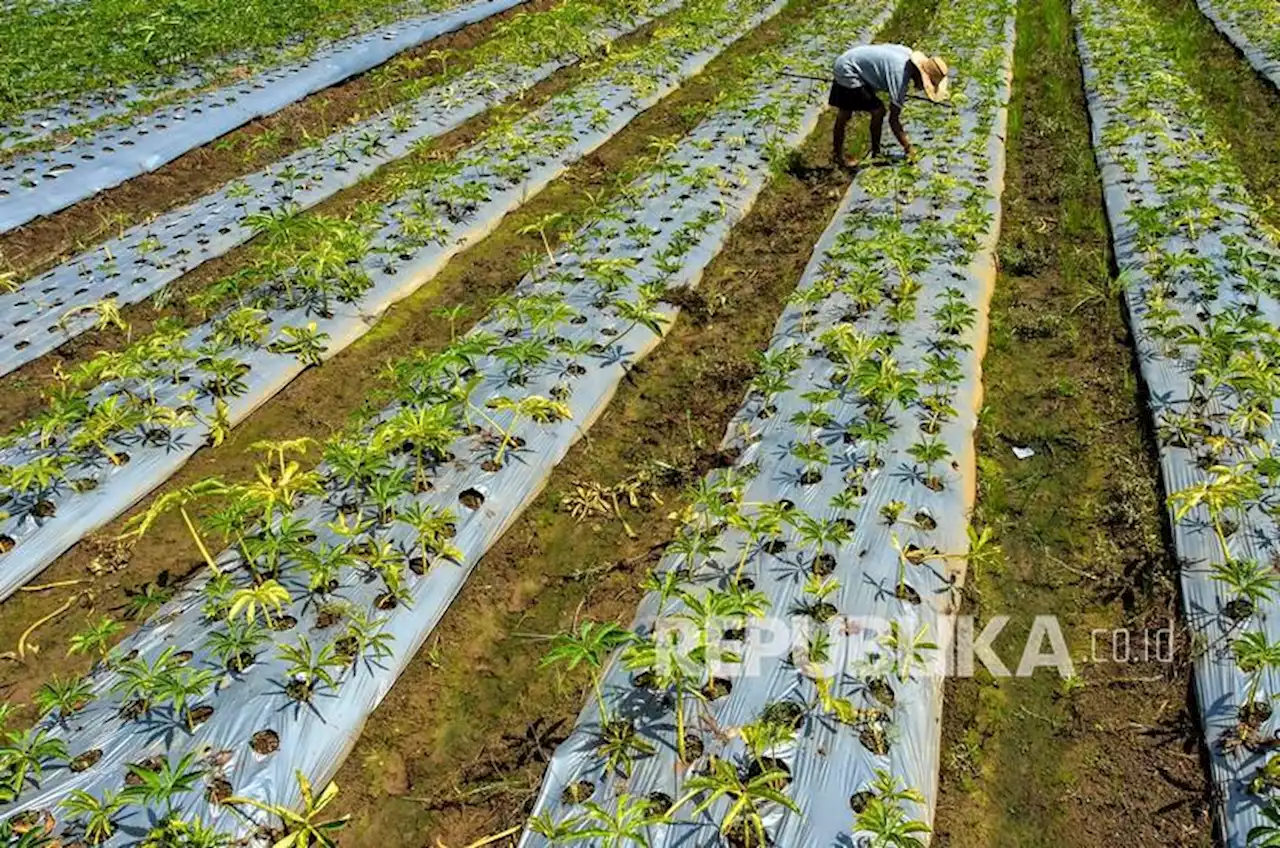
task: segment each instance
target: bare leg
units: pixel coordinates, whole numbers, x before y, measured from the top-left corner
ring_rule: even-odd
[[[845,110],[838,110],[833,129],[833,162],[838,166],[845,164],[844,144],[847,125],[852,115],[851,111]]]
[[[870,114],[870,134],[871,156],[874,158],[880,156],[884,120],[886,113],[886,109],[882,106]]]

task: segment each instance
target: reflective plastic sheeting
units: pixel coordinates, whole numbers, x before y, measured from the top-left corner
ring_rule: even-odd
[[[857,803],[881,773],[922,796],[901,812],[907,820],[930,821],[937,794],[943,675],[956,589],[963,577],[975,472],[973,434],[980,397],[987,306],[994,284],[1016,4],[1010,0],[959,0],[944,7],[926,44],[952,62],[957,112],[913,106],[906,125],[922,154],[918,164],[865,169],[858,175],[821,240],[778,324],[746,402],[728,427],[722,448],[738,456],[732,467],[712,472],[697,489],[694,513],[654,572],[659,585],[674,577],[674,588],[647,594],[631,627],[639,640],[612,660],[600,683],[607,723],[594,695],[553,757],[521,846],[608,843],[587,833],[624,809],[668,816],[641,829],[650,846],[706,846],[725,825],[736,794],[717,800],[689,788],[690,778],[728,771],[741,782],[778,770],[794,811],[770,801],[753,801],[772,845],[849,847],[870,836],[853,827]],[[648,653],[674,627],[695,627],[682,635],[686,651],[702,634],[731,657],[713,668],[688,651],[688,694],[660,680]],[[602,739],[617,740],[628,725],[649,749],[632,748],[633,764],[610,763]],[[765,612],[706,618],[706,610],[754,597],[768,602]],[[882,397],[865,365],[906,380]],[[920,444],[943,445],[947,451],[921,460]],[[783,737],[756,735],[765,726],[790,729]],[[682,722],[686,733],[683,765],[677,733]],[[1003,33],[993,45],[980,35]]]
[[[250,121],[271,114],[307,96],[381,64],[401,52],[521,4],[525,0],[480,0],[460,7],[393,24],[328,47],[301,64],[269,70],[249,80],[201,94],[176,105],[144,115],[125,127],[109,127],[51,151],[16,155],[0,169],[0,233],[10,230],[43,215],[48,215],[140,175],[148,173]]]

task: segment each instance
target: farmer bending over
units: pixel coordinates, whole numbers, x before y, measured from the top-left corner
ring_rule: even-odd
[[[908,157],[914,156],[914,150],[902,126],[901,113],[910,84],[919,87],[931,101],[946,100],[948,67],[940,57],[930,57],[902,45],[890,44],[858,45],[839,56],[833,66],[834,81],[829,94],[829,104],[838,111],[833,133],[834,162],[852,168],[857,160],[846,159],[844,153],[845,130],[853,112],[870,112],[871,157],[879,157],[886,107],[876,93],[885,91],[889,98],[888,112],[890,128]]]

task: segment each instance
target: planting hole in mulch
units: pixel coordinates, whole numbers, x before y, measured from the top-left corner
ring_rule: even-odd
[[[566,805],[581,804],[590,799],[595,790],[595,785],[589,781],[581,780],[566,786],[561,797],[561,802]]]
[[[1270,703],[1265,701],[1253,701],[1252,703],[1242,705],[1238,711],[1238,720],[1245,726],[1256,730],[1272,716],[1273,709]]]
[[[917,524],[923,529],[927,531],[931,531],[937,529],[937,522],[928,512],[921,510],[915,514],[914,519]]]
[[[91,749],[79,755],[70,762],[68,766],[69,770],[75,773],[83,772],[90,768],[102,759],[103,753],[101,749]]]
[[[1247,598],[1241,597],[1237,597],[1226,603],[1223,608],[1223,614],[1229,619],[1234,622],[1241,622],[1251,617],[1254,612],[1254,603]]]
[[[914,565],[921,565],[929,556],[938,554],[937,549],[932,547],[928,548],[921,548],[913,544],[908,544],[905,549],[903,554],[906,560]]]
[[[341,608],[327,607],[321,609],[318,613],[314,627],[317,629],[326,629],[335,625],[342,621],[344,616],[344,612]]]
[[[865,809],[867,805],[875,796],[871,791],[865,790],[854,793],[850,798],[849,803],[852,810],[855,814],[859,814]]]
[[[831,575],[835,571],[837,564],[836,558],[832,554],[823,553],[815,557],[811,567],[811,571],[815,576],[824,577]]]
[[[686,733],[684,737],[684,743],[685,755],[683,760],[686,764],[691,763],[699,759],[703,754],[705,749],[705,745],[700,737],[693,733]]]
[[[794,606],[792,610],[793,614],[806,616],[819,623],[824,623],[835,617],[839,612],[835,605],[827,601],[805,601]]]
[[[33,506],[31,512],[34,517],[39,518],[50,518],[56,515],[57,507],[52,501],[46,500],[39,500]]]
[[[702,690],[702,694],[707,701],[713,701],[728,696],[732,690],[732,684],[728,679],[722,678],[712,678]]]
[[[8,535],[0,535],[0,555],[8,552],[14,548],[16,544],[14,538]]]
[[[201,705],[191,709],[188,715],[190,725],[193,729],[207,722],[213,715],[215,710],[212,706],[206,705]]]
[[[270,624],[270,629],[274,631],[287,631],[297,627],[298,621],[296,617],[289,615],[277,616]]]
[[[483,504],[485,499],[483,494],[475,488],[468,488],[459,495],[459,501],[468,509],[474,511],[479,509]]]
[[[344,636],[335,641],[334,645],[339,657],[345,664],[349,665],[353,663],[359,651],[359,640],[354,636]]]
[[[131,721],[139,719],[146,711],[146,703],[141,699],[136,699],[123,704],[120,708],[118,712],[119,717],[125,721]]]
[[[769,771],[776,771],[781,773],[779,776],[770,780],[771,788],[781,791],[792,781],[791,768],[783,759],[771,757],[763,757],[759,759],[752,759],[746,770],[744,780],[748,782],[754,780]]]
[[[918,591],[904,582],[897,585],[894,593],[896,598],[912,605],[919,605],[921,602],[921,597]]]
[[[664,815],[669,811],[674,803],[673,798],[664,792],[656,791],[649,794],[646,799],[646,803],[649,813],[656,816]]]
[[[164,766],[165,762],[164,758],[160,756],[154,756],[145,759],[135,764],[131,767],[152,772],[157,772]],[[128,770],[124,780],[125,787],[134,787],[142,785],[143,781],[134,771]]]
[[[211,779],[205,794],[206,800],[212,804],[221,804],[227,799],[232,797],[234,793],[233,788],[230,782],[224,778],[220,777],[216,777]]]
[[[762,545],[762,550],[770,555],[777,557],[781,555],[786,549],[786,542],[780,539],[772,539]]]
[[[348,550],[352,555],[359,557],[366,557],[372,555],[376,548],[375,544],[371,541],[361,541],[351,545]]]
[[[735,821],[724,833],[724,841],[732,848],[768,848],[774,844],[772,839],[766,831],[763,844],[753,829],[740,819]]]
[[[20,835],[29,834],[36,836],[49,836],[56,826],[56,821],[50,812],[46,810],[28,810],[16,814],[10,821],[13,832]],[[36,839],[31,842],[32,846],[49,844],[46,840]],[[17,844],[28,844],[20,839]]]
[[[280,739],[278,734],[273,730],[265,729],[255,732],[251,739],[250,747],[258,755],[265,756],[275,752],[280,748]]]
[[[859,735],[859,740],[867,750],[878,756],[887,756],[889,752],[889,741],[883,729],[878,724],[864,728]]]
[[[798,729],[803,723],[806,713],[802,705],[788,701],[777,701],[767,705],[760,716],[765,722],[774,725]]]
[[[390,592],[386,592],[379,595],[375,601],[375,605],[379,610],[387,611],[397,608],[399,601],[395,594]]]
[[[194,655],[191,651],[184,650],[173,655],[172,660],[175,665],[184,666],[192,660]]]
[[[244,671],[254,664],[257,656],[251,651],[246,650],[228,658],[226,666],[228,670],[233,673],[239,673]]]
[[[643,671],[633,675],[631,681],[633,687],[641,689],[656,691],[657,687],[656,678],[653,672],[649,671]]]
[[[802,473],[799,479],[800,484],[805,486],[814,485],[822,480],[822,473],[815,469],[809,469]]]
[[[888,707],[892,708],[896,701],[896,693],[888,681],[883,678],[874,678],[868,682],[868,690],[873,697],[882,704]]]

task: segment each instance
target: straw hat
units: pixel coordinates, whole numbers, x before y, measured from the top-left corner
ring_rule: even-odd
[[[919,51],[913,51],[911,60],[920,72],[924,90],[927,97],[934,102],[946,101],[948,94],[948,86],[949,82],[947,77],[949,69],[945,61],[939,56],[930,57]]]

